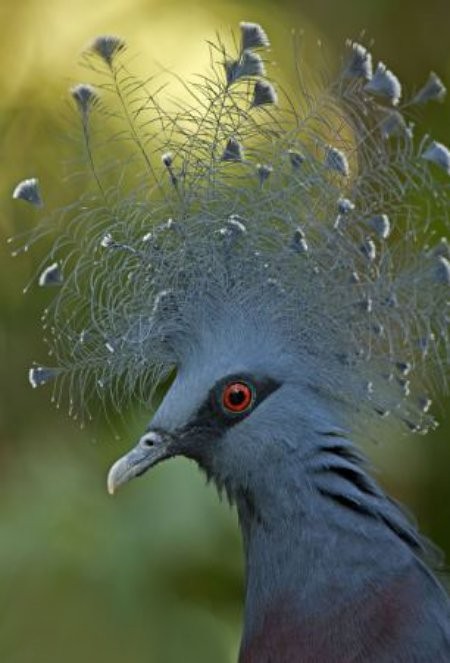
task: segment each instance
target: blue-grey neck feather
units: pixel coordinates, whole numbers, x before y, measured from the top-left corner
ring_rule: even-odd
[[[282,650],[287,660],[339,662],[345,660],[378,662],[383,661],[447,661],[450,650],[450,601],[442,588],[429,571],[423,560],[436,560],[432,547],[420,535],[398,506],[387,497],[367,474],[360,457],[351,444],[334,429],[317,432],[306,431],[308,438],[292,444],[293,452],[284,458],[286,462],[272,465],[253,493],[251,486],[236,497],[243,537],[246,563],[246,593],[244,631],[241,649],[241,661],[269,661]]]

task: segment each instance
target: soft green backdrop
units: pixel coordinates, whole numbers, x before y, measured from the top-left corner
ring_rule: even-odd
[[[3,238],[0,247],[0,364],[2,372],[0,414],[0,663],[122,663],[230,662],[236,658],[242,605],[242,559],[235,517],[191,464],[176,460],[130,486],[113,499],[107,496],[103,482],[109,463],[139,436],[146,416],[137,414],[123,440],[116,440],[101,431],[80,431],[64,414],[51,409],[45,389],[34,391],[28,387],[26,370],[33,359],[45,357],[37,318],[46,293],[20,294],[38,260],[33,254],[11,259]],[[48,203],[56,206],[70,184],[61,175],[61,119],[66,109],[66,88],[87,75],[76,66],[81,48],[95,35],[109,32],[121,35],[131,44],[137,70],[151,72],[156,61],[185,76],[204,68],[207,56],[204,40],[244,19],[259,21],[267,28],[274,46],[273,59],[281,66],[290,57],[289,30],[295,26],[322,40],[332,59],[346,37],[358,37],[363,28],[375,43],[375,50],[412,90],[433,68],[450,83],[450,0],[331,0],[218,2],[214,0],[0,0],[0,228],[4,238],[29,228],[34,214],[9,200],[14,183],[26,176],[39,175]],[[430,437],[387,440],[374,451],[386,487],[416,513],[423,530],[450,554],[450,425],[449,400],[441,399],[439,417],[447,422]],[[450,106],[448,102],[425,110],[423,124],[441,141],[450,143]]]

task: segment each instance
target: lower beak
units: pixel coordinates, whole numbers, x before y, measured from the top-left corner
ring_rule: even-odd
[[[136,446],[125,455],[115,462],[109,471],[107,479],[107,487],[109,494],[113,495],[116,491],[118,487],[135,477],[142,475],[153,466],[172,455],[169,449],[170,443],[172,438],[166,434],[154,431],[149,431],[141,438]]]

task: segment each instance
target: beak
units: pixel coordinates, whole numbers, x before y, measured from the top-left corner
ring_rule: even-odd
[[[108,493],[112,495],[116,492],[117,488],[131,479],[145,473],[150,467],[154,466],[163,460],[173,455],[169,448],[172,437],[164,433],[154,431],[150,431],[141,437],[137,445],[125,455],[115,462],[109,471],[107,479],[107,487]]]

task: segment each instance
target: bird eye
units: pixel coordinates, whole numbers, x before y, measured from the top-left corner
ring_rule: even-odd
[[[226,412],[239,414],[248,410],[253,404],[255,396],[254,390],[248,383],[237,381],[227,384],[224,388],[222,394],[222,406]]]

